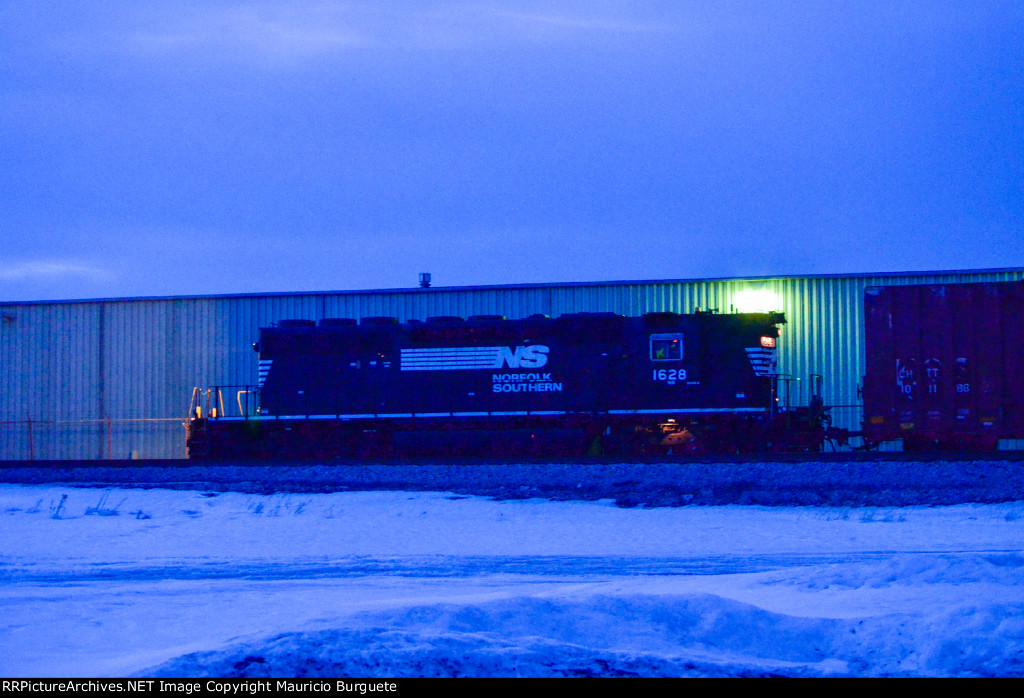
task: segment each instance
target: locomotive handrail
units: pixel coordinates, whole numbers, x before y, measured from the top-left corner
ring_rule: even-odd
[[[247,419],[258,414],[258,402],[259,388],[252,385],[215,385],[204,389],[198,386],[193,389],[188,410],[188,420],[202,419],[241,418]],[[225,390],[236,390],[236,396],[237,414],[230,414],[226,408],[223,394]]]
[[[196,385],[191,393],[189,405],[186,415],[186,420],[189,421],[200,418],[202,417],[201,398],[202,393],[200,388]]]
[[[249,417],[249,396],[251,395],[255,396],[258,395],[258,390],[249,390],[251,386],[247,386],[237,392],[236,398],[240,414],[246,417]],[[243,406],[243,394],[245,397],[245,406]]]
[[[224,416],[223,397],[220,388],[208,388],[206,392],[206,397],[207,409],[209,413],[208,416],[215,419],[219,416]],[[211,402],[213,403],[211,408]]]
[[[792,391],[791,384],[794,382],[800,383],[800,378],[788,373],[778,373],[773,376],[774,382],[778,385],[785,385],[785,400],[783,405],[779,409],[784,412],[790,411],[791,405],[791,395]]]

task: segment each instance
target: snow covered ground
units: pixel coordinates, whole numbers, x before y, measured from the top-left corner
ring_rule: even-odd
[[[1024,502],[937,507],[857,508],[728,506],[626,509],[604,502],[497,501],[444,493],[378,492],[266,495],[154,489],[96,489],[46,485],[0,485],[0,676],[234,675],[429,676],[646,676],[825,675],[1024,676]]]

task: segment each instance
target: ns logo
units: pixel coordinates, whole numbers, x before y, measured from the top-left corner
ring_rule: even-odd
[[[518,346],[514,348],[500,346],[495,369],[505,366],[512,369],[525,368],[539,368],[545,366],[548,360],[549,347],[544,345],[533,345],[529,346]]]

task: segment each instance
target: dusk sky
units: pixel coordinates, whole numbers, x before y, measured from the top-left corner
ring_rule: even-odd
[[[410,287],[428,270],[437,286],[1024,267],[1024,4],[1018,0],[737,2],[513,2],[293,2],[4,0],[0,10],[0,301]]]

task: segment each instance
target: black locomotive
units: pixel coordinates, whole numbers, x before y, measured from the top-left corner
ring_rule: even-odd
[[[828,435],[828,413],[818,400],[799,410],[780,410],[775,393],[776,344],[785,318],[781,313],[723,314],[709,312],[684,315],[662,312],[630,318],[610,313],[576,313],[553,318],[537,315],[513,321],[499,316],[438,317],[401,324],[393,318],[287,320],[262,330],[255,347],[259,362],[259,386],[221,387],[194,393],[188,428],[190,458],[347,458],[433,456],[525,456],[817,450]]]

